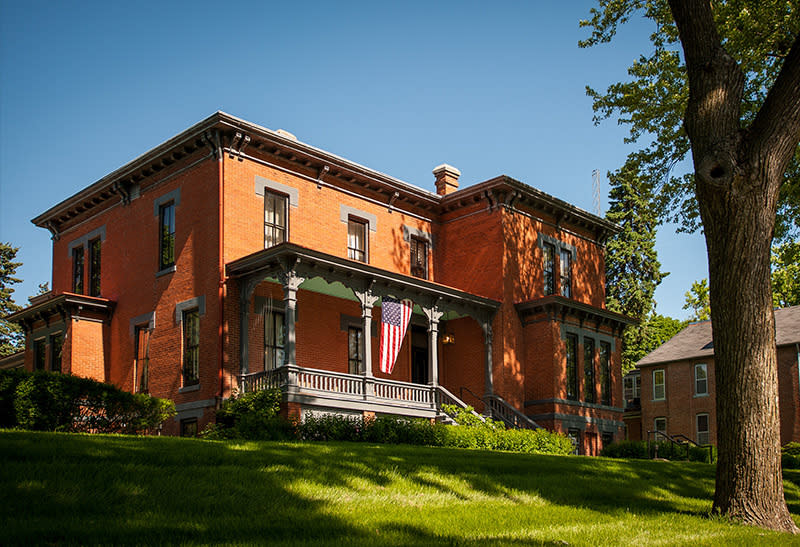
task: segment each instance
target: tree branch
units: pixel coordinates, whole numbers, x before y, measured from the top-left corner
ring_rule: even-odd
[[[800,91],[800,36],[794,42],[784,62],[780,72],[750,128],[747,138],[748,142],[762,151],[769,150],[778,164],[769,167],[782,173],[785,171],[794,154],[800,139]]]

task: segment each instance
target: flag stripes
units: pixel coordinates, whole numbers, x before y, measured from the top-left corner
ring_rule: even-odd
[[[381,323],[380,364],[380,370],[385,373],[391,374],[411,317],[413,302],[408,299],[399,300],[392,297],[384,297],[382,300]]]

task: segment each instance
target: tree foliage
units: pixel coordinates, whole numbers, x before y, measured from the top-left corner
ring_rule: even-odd
[[[648,342],[648,329],[647,320],[654,308],[654,293],[659,283],[667,274],[661,272],[655,248],[656,227],[658,220],[652,202],[653,197],[652,190],[637,172],[637,167],[629,162],[617,171],[608,175],[611,187],[609,195],[609,209],[605,217],[621,226],[621,231],[608,240],[606,247],[606,300],[608,309],[639,320],[639,324],[626,327],[622,342],[622,369],[625,374],[633,368],[636,362],[653,349]]]
[[[711,311],[709,290],[707,278],[702,280],[693,282],[690,290],[685,293],[685,303],[682,309],[693,310],[689,321],[703,321],[711,319]]]
[[[587,85],[587,93],[592,99],[595,125],[614,116],[620,124],[629,126],[628,143],[647,141],[643,147],[629,155],[628,162],[651,187],[654,195],[654,203],[662,218],[679,223],[685,231],[693,231],[700,227],[699,211],[694,193],[694,175],[676,171],[675,166],[687,158],[691,146],[682,121],[689,95],[686,67],[681,55],[678,31],[666,0],[599,0],[599,7],[591,10],[591,17],[579,24],[592,30],[590,37],[578,43],[582,48],[610,42],[616,34],[619,25],[628,21],[635,14],[641,12],[656,25],[650,37],[653,50],[640,56],[627,71],[631,80],[611,84],[603,93]],[[800,30],[800,10],[787,0],[732,0],[714,3],[714,17],[726,51],[736,60],[746,77],[741,116],[743,124],[752,122],[780,70],[782,63]],[[780,241],[788,240],[800,233],[800,147],[786,172],[781,189],[775,236]]]
[[[788,242],[772,247],[772,282],[773,306],[780,308],[785,307],[800,305],[800,240]]]
[[[10,243],[0,242],[0,357],[8,356],[23,349],[24,339],[19,325],[4,320],[6,316],[21,309],[14,301],[12,295],[14,291],[13,285],[22,281],[15,277],[16,271],[22,264],[14,261],[19,248],[13,247]]]

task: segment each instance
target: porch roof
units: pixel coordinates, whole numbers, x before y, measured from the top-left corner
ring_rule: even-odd
[[[552,318],[570,315],[577,317],[581,323],[585,322],[594,323],[596,328],[604,325],[621,334],[626,326],[637,324],[638,321],[628,316],[604,309],[598,308],[557,295],[549,295],[542,298],[515,304],[515,308],[524,324],[531,321],[532,316],[544,313]]]
[[[35,299],[30,306],[7,316],[6,320],[20,324],[25,330],[29,330],[35,321],[40,320],[48,322],[55,316],[59,315],[64,318],[77,315],[83,312],[91,312],[97,314],[106,319],[110,318],[113,311],[115,302],[107,299],[71,293],[64,293],[41,299]]]
[[[260,251],[226,264],[226,273],[229,278],[255,282],[283,272],[294,271],[297,275],[307,278],[320,277],[330,283],[337,281],[354,290],[370,291],[376,296],[392,295],[402,298],[408,298],[424,307],[435,306],[469,316],[482,321],[490,320],[501,306],[501,302],[416,277],[395,273],[367,264],[331,255],[289,243],[285,243]]]

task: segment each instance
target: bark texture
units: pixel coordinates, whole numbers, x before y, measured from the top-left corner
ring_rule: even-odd
[[[742,126],[740,111],[745,78],[736,62],[724,50],[714,22],[709,0],[669,0],[684,50],[688,74],[690,94],[684,121],[692,146],[697,196],[707,243],[716,376],[718,460],[713,511],[761,527],[798,533],[784,500],[780,454],[777,366],[770,280],[770,250],[779,191],[784,172],[800,139],[800,43],[796,41],[762,107],[749,129]]]

